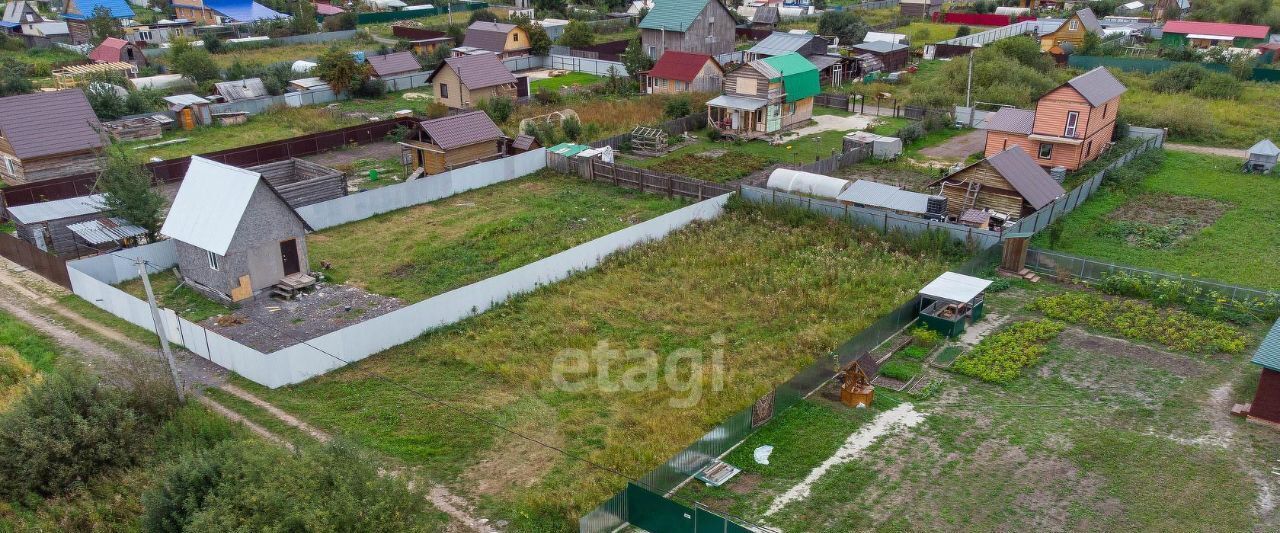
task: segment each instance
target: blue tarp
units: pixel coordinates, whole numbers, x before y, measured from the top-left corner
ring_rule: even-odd
[[[240,22],[252,22],[258,20],[288,18],[288,16],[275,11],[256,2],[244,0],[206,0],[204,3],[206,7],[234,20]]]
[[[94,11],[99,7],[106,7],[113,18],[133,18],[134,12],[126,0],[74,0],[69,4],[76,9],[76,13],[68,12],[64,14],[64,18],[76,20],[86,20],[92,18]]]

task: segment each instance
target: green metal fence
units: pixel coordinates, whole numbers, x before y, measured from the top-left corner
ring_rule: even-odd
[[[404,11],[370,12],[357,14],[357,24],[373,24],[427,17],[448,13],[449,9],[443,6],[439,6],[428,9]],[[463,17],[459,23],[465,23],[465,18],[468,12],[488,8],[488,3],[482,2],[473,3],[456,3],[452,5],[453,12]]]
[[[1210,70],[1221,72],[1229,72],[1229,66],[1216,63],[1201,63],[1181,62],[1159,59],[1123,57],[1073,55],[1068,58],[1069,67],[1085,70],[1092,69],[1098,66],[1104,66],[1125,71],[1133,71],[1149,73],[1159,72],[1180,64],[1195,64]],[[1254,68],[1252,77],[1253,81],[1274,82],[1280,82],[1280,69]]]

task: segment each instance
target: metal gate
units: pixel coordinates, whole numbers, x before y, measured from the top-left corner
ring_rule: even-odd
[[[693,509],[671,500],[631,482],[626,490],[627,516],[631,525],[653,533],[750,533],[754,530],[745,527],[700,506]]]

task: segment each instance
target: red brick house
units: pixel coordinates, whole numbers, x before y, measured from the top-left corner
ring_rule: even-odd
[[[1096,158],[1106,149],[1114,133],[1120,98],[1126,88],[1102,66],[1072,79],[1041,97],[1033,110],[1009,108],[1002,109],[990,117],[986,126],[987,135],[984,154],[990,157],[1014,146],[1020,146],[1042,167],[1050,168],[1060,166],[1070,170],[1075,170]]]

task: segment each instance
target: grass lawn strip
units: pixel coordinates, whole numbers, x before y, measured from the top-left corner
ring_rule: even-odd
[[[895,251],[871,236],[814,216],[790,223],[767,217],[750,207],[736,205],[729,214],[611,257],[603,266],[509,302],[486,313],[300,385],[272,390],[245,384],[249,390],[314,424],[406,461],[435,479],[452,480],[455,489],[480,501],[484,515],[513,520],[512,528],[564,529],[625,485],[623,480],[468,420],[369,375],[375,372],[580,455],[636,476],[658,465],[725,418],[883,314],[946,267],[940,259]],[[602,344],[621,350],[644,349],[665,355],[684,348],[712,354],[722,351],[727,364],[723,392],[710,392],[709,366],[699,364],[698,397],[660,387],[638,390],[562,390],[551,385],[553,359],[565,349],[592,350]],[[642,359],[613,364],[615,372],[648,368]],[[689,400],[694,406],[682,410],[680,400]]]
[[[604,79],[604,77],[582,72],[570,72],[563,75],[559,76],[535,80],[530,82],[530,92],[536,92],[543,89],[558,92],[563,88],[576,86],[583,87],[591,85]]]

